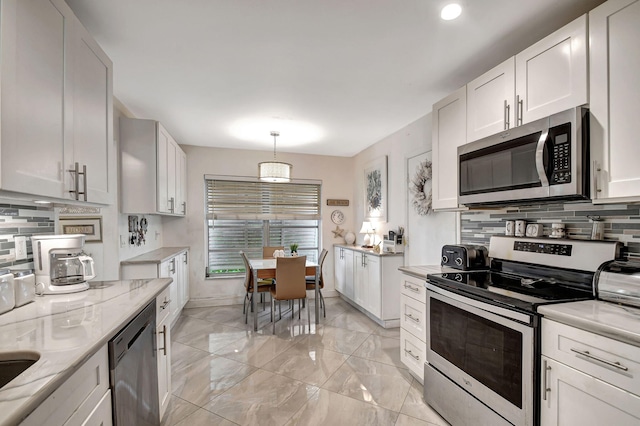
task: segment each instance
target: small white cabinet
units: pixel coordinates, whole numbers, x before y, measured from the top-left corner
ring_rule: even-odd
[[[335,266],[336,288],[344,298],[370,317],[384,327],[396,327],[400,325],[399,314],[400,302],[399,281],[399,268],[403,262],[403,254],[378,254],[369,250],[348,246],[336,246],[334,250],[335,260]]]
[[[187,207],[186,192],[186,155],[168,131],[158,121],[130,118],[120,118],[121,180],[127,184],[122,186],[122,204],[121,209],[123,213],[144,213],[151,214],[156,213],[166,215],[185,216]]]
[[[591,193],[595,203],[634,201],[640,200],[640,169],[637,165],[637,160],[640,156],[640,144],[638,140],[637,119],[640,112],[640,52],[637,45],[640,40],[640,0],[610,0],[589,12],[590,56],[590,67],[591,157],[593,164],[592,174],[594,181]]]
[[[433,105],[432,120],[432,170],[433,174],[432,195],[432,205],[434,210],[449,210],[458,208],[458,171],[457,148],[466,142],[466,88],[462,87],[455,92]]]
[[[113,138],[112,63],[63,0],[37,0],[28,1],[9,0],[0,2],[0,41],[1,161],[0,186],[2,190],[64,200],[111,204],[115,201],[116,187],[116,146]]]
[[[169,286],[156,297],[156,347],[158,354],[157,360],[158,378],[158,389],[160,413],[161,420],[166,412],[170,401],[171,393],[171,332],[170,325],[171,299]]]
[[[640,373],[640,348],[545,318],[542,322],[541,400],[541,426],[576,426],[610,424],[621,425],[640,424],[640,382],[636,379]]]
[[[424,376],[424,364],[426,361],[426,328],[427,324],[425,279],[403,273],[401,276],[400,323],[401,329],[401,351],[400,355],[403,362],[413,375],[421,382],[423,382]]]
[[[471,142],[570,108],[588,103],[587,58],[588,43],[587,32],[587,15],[583,15],[528,48],[467,84],[467,142]]]

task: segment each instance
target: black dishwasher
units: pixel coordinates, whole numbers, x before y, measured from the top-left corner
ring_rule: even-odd
[[[109,342],[110,384],[112,392],[113,412],[113,424],[120,426],[135,426],[156,425],[160,424],[159,413],[158,380],[156,346],[155,341],[156,309],[154,300]]]

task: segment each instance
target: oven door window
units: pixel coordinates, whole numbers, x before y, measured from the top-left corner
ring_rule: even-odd
[[[540,177],[536,168],[536,151],[538,142],[541,136],[541,131],[514,140],[485,148],[460,156],[460,195],[464,195],[538,187],[542,186]]]
[[[516,406],[522,408],[523,335],[517,331],[431,297],[430,306],[430,349]]]

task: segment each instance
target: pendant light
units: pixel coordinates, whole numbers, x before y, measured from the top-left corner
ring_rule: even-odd
[[[286,182],[290,181],[291,175],[292,165],[288,163],[278,162],[276,160],[276,139],[279,134],[277,131],[273,131],[269,134],[274,137],[274,154],[273,161],[258,163],[259,173],[259,179],[263,181],[274,182]]]

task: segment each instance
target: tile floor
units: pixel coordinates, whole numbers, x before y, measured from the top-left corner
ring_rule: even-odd
[[[445,421],[422,401],[422,387],[409,373],[400,361],[399,328],[385,330],[339,298],[328,298],[326,316],[317,327],[313,324],[309,333],[304,308],[300,319],[292,319],[290,313],[277,322],[276,335],[272,335],[268,302],[264,313],[259,305],[259,329],[256,333],[245,323],[241,305],[186,309],[172,332],[172,398],[163,425],[425,425],[448,425]]]

